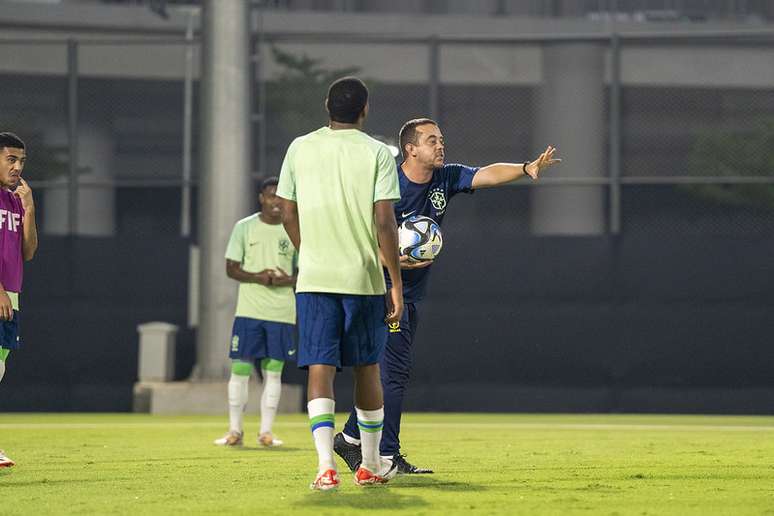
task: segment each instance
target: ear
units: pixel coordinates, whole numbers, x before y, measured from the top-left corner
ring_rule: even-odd
[[[263,207],[264,201],[264,196],[262,192],[260,192],[258,198],[259,202]]]
[[[330,117],[330,113],[328,105],[328,97],[326,97],[324,101],[324,106],[325,110],[328,114]]]
[[[369,110],[369,105],[370,104],[366,103],[360,116],[361,120],[363,120],[368,116]]]

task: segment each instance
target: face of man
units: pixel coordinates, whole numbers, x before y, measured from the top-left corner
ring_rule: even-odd
[[[23,168],[26,160],[26,154],[24,149],[4,147],[0,155],[0,186],[7,188],[14,188],[19,185]]]
[[[425,124],[416,127],[417,136],[416,143],[407,145],[410,157],[421,165],[426,168],[438,168],[443,166],[445,153],[444,139],[439,127],[433,124]]]
[[[262,213],[269,217],[281,217],[281,210],[280,199],[276,194],[277,187],[274,185],[268,185],[259,195],[259,199],[261,206]]]

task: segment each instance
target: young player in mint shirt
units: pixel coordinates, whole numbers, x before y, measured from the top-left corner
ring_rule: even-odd
[[[21,176],[26,160],[26,150],[24,142],[11,132],[1,132],[0,137],[0,382],[6,370],[6,362],[11,351],[19,348],[19,296],[22,288],[23,262],[32,259],[38,247],[38,242],[35,218],[35,208],[31,189]],[[0,450],[0,467],[12,467],[15,463]]]
[[[397,227],[393,212],[393,202],[399,199],[396,165],[388,147],[361,131],[368,109],[368,90],[359,78],[347,77],[335,81],[329,88],[326,105],[329,115],[329,125],[298,138],[291,143],[283,162],[277,194],[283,198],[283,223],[299,252],[299,274],[297,289],[299,340],[298,365],[309,369],[307,410],[318,459],[318,473],[310,487],[317,490],[336,489],[339,483],[333,452],[334,416],[335,407],[333,381],[337,368],[354,367],[356,423],[363,431],[362,462],[355,473],[355,484],[362,485],[387,482],[395,473],[394,464],[380,459],[378,450],[384,414],[381,384],[379,378],[379,361],[387,339],[387,322],[393,323],[400,319],[403,303],[397,244]],[[387,296],[380,255],[380,248],[392,283]]]
[[[272,176],[262,182],[259,198],[262,211],[237,222],[232,232],[225,255],[227,276],[240,282],[236,311],[229,351],[232,362],[232,371],[228,386],[229,413],[230,425],[228,433],[214,443],[219,445],[238,446],[243,444],[243,413],[248,400],[248,383],[253,368],[260,371],[263,381],[261,404],[261,424],[258,442],[264,446],[281,446],[283,442],[273,436],[272,428],[281,395],[281,376],[285,360],[295,360],[294,331],[296,316],[294,292],[296,251],[282,225],[279,199],[276,195],[278,179]]]

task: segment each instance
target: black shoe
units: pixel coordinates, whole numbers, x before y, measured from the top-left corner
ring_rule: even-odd
[[[404,455],[398,453],[392,457],[393,463],[397,466],[398,474],[432,474],[433,470],[425,468],[420,468],[407,462]]]
[[[362,462],[361,446],[348,443],[344,438],[343,433],[340,432],[334,435],[334,452],[342,458],[351,471],[356,471]]]

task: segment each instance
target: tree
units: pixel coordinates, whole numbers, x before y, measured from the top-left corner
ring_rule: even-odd
[[[698,136],[689,155],[689,170],[692,175],[728,177],[733,176],[756,176],[769,177],[774,176],[774,119],[766,119],[757,123],[748,131],[733,133],[716,129],[707,129]],[[689,191],[702,197],[726,204],[774,208],[774,184],[698,184],[684,187]]]

